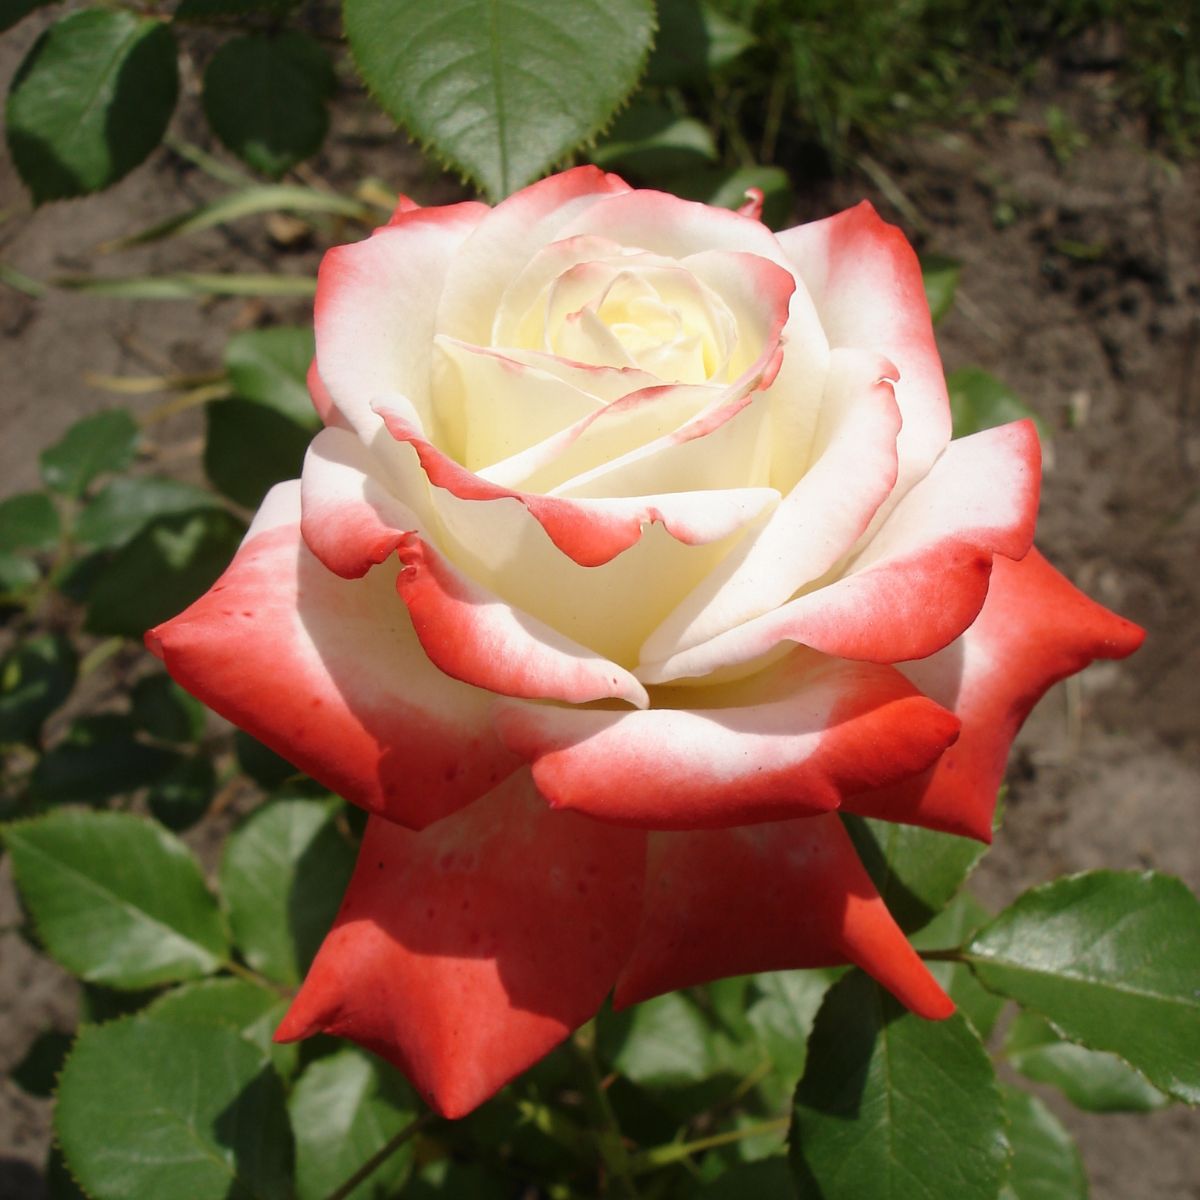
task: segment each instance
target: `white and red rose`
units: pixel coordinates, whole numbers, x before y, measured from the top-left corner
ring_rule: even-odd
[[[426,210],[403,201],[387,228],[326,255],[319,277],[312,393],[326,426],[310,447],[302,478],[270,492],[231,567],[205,597],[148,636],[174,677],[214,708],[373,816],[341,911],[279,1033],[290,1040],[323,1030],[351,1038],[395,1061],[443,1114],[464,1114],[592,1016],[611,990],[618,1006],[725,975],[853,961],[924,1017],[944,1016],[953,1008],[887,912],[836,815],[842,810],[986,839],[1011,736],[1046,687],[1095,658],[1131,653],[1141,631],[1086,599],[1032,549],[1040,470],[1037,435],[1026,421],[951,442],[947,397],[917,262],[904,237],[866,205],[773,235],[752,210],[733,213],[630,187],[587,167],[537,183],[494,208],[473,202]]]

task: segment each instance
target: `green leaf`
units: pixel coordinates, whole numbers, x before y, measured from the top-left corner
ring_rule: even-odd
[[[1011,1167],[1007,1187],[1016,1200],[1087,1200],[1088,1190],[1087,1181],[1078,1152],[1068,1132],[1042,1102],[1017,1088],[1003,1085],[1002,1090],[1008,1121],[1008,1136],[1012,1151]]]
[[[160,142],[174,107],[178,89],[175,42],[163,21],[121,9],[88,8],[65,16],[40,36],[19,68],[7,102],[7,138],[13,161],[36,202],[87,194],[109,186],[142,162]]]
[[[296,1140],[296,1200],[323,1200],[416,1118],[416,1104],[412,1091],[397,1072],[379,1060],[356,1049],[346,1049],[311,1064],[299,1078],[288,1105]],[[387,1200],[400,1190],[412,1166],[411,1142],[394,1154],[366,1181],[348,1195],[355,1200]]]
[[[621,1074],[636,1084],[648,1087],[674,1087],[701,1082],[712,1074],[711,1029],[703,1013],[685,993],[673,992],[638,1004],[619,1013],[603,1010],[597,1021],[597,1047],[602,1058]]]
[[[672,85],[707,81],[709,76],[739,56],[754,43],[754,35],[702,0],[657,0],[659,27],[646,73],[646,83]]]
[[[138,437],[138,428],[132,416],[124,409],[111,409],[83,419],[72,426],[60,441],[40,454],[41,471],[46,484],[57,491],[76,497],[81,496],[91,481],[102,473],[122,470],[132,462]]]
[[[354,866],[355,850],[334,824],[337,804],[315,800],[280,800],[254,812],[228,840],[221,868],[220,886],[237,946],[251,967],[284,984],[298,984],[334,919]]]
[[[299,1064],[299,1046],[295,1044],[278,1044],[273,1042],[273,1034],[290,1004],[290,999],[243,979],[222,977],[206,979],[169,990],[156,999],[146,1010],[147,1015],[160,1021],[221,1026],[235,1030],[269,1057],[282,1078],[290,1078]]]
[[[36,742],[44,721],[64,702],[74,686],[79,659],[69,639],[59,634],[45,634],[16,645],[0,662],[0,743]]]
[[[336,85],[332,65],[323,48],[312,38],[294,29],[272,34],[248,34],[225,42],[212,57],[204,76],[203,103],[210,124],[225,145],[254,168],[275,178],[320,149],[329,125],[328,101]]]
[[[807,1051],[807,1043],[815,1017],[825,995],[838,975],[832,969],[769,972],[753,976],[759,996],[746,1011],[747,1019],[762,1041],[778,1072],[791,1077],[791,1087],[803,1072]]]
[[[214,898],[206,887],[199,866],[185,846],[155,823],[126,814],[58,810],[40,818],[13,824],[3,830],[21,895],[31,914],[41,940],[55,960],[83,979],[125,989],[144,988],[171,981],[192,979],[214,972],[228,954],[227,936]]]
[[[93,632],[140,638],[144,631],[177,614],[205,592],[229,564],[240,543],[245,527],[227,512],[217,509],[159,518],[151,522],[100,569],[88,592],[87,628]]]
[[[1200,903],[1178,879],[1156,873],[1095,871],[1063,879],[1028,891],[979,933],[968,948],[968,956],[984,985],[1047,1017],[1064,1037],[1089,1047],[1118,1054],[1162,1090],[1192,1104],[1200,1102]]]
[[[275,483],[299,477],[313,429],[298,424],[273,408],[247,400],[230,399],[210,402],[206,407],[207,435],[204,456],[205,469],[211,483],[226,496],[247,507],[256,507]]]
[[[41,576],[36,563],[26,557],[0,550],[0,594],[19,595],[36,585]]]
[[[692,1195],[690,1200],[797,1200],[797,1192],[785,1159],[772,1158],[764,1161],[740,1164],[723,1171],[721,1175]]]
[[[22,1059],[11,1071],[11,1079],[23,1090],[32,1095],[46,1097],[52,1095],[57,1074],[63,1063],[72,1040],[69,1035],[55,1030],[47,1030],[38,1035]]]
[[[172,479],[155,477],[130,478],[118,477],[105,486],[84,510],[75,525],[74,534],[78,542],[96,548],[115,548],[127,542],[154,518],[219,506],[219,499],[207,490]]]
[[[894,918],[904,930],[912,931],[928,923],[956,893],[987,849],[985,845],[970,839],[910,826],[846,814],[842,818],[859,854]]]
[[[274,790],[300,773],[296,767],[243,730],[237,730],[234,736],[234,746],[239,768],[256,783],[266,791]]]
[[[134,686],[131,693],[131,718],[137,727],[162,740],[178,742],[192,742],[198,740],[204,732],[207,711],[204,705],[189,694],[164,672],[158,672],[142,677]]]
[[[16,495],[0,502],[0,550],[5,552],[20,549],[42,550],[56,547],[60,536],[60,523],[57,511],[50,497],[41,491]]]
[[[1005,1173],[1007,1157],[1002,1104],[988,1056],[970,1026],[957,1014],[943,1021],[926,1021],[908,1013],[870,979],[855,970],[830,990],[817,1017],[809,1045],[807,1067],[796,1093],[791,1138],[791,1159],[801,1194],[841,1200],[995,1200]]]
[[[935,325],[942,320],[952,307],[962,271],[962,264],[957,260],[937,255],[923,255],[920,260],[923,282],[932,320]]]
[[[1038,418],[1003,382],[980,368],[966,367],[946,374],[950,402],[954,437],[959,438],[990,428],[1021,419],[1033,419],[1038,428],[1039,435],[1046,441],[1046,431]]]
[[[593,162],[607,169],[619,170],[653,179],[703,168],[717,159],[717,149],[709,129],[696,119],[680,115],[658,105],[638,99],[618,116],[603,140],[597,144],[590,156]]]
[[[1057,1087],[1076,1107],[1095,1112],[1149,1111],[1169,1105],[1170,1099],[1114,1054],[1093,1050],[1062,1040],[1048,1022],[1032,1013],[1021,1012],[1009,1027],[1003,1050],[1011,1065],[1027,1078]]]
[[[137,1014],[102,1026],[83,1027],[63,1070],[54,1125],[68,1165],[86,1191],[103,1200],[143,1200],[172,1197],[194,1200],[289,1200],[292,1177],[292,1142],[281,1083],[263,1052],[232,1029],[156,1019]]]
[[[386,110],[455,167],[472,176],[492,199],[499,199],[530,182],[603,127],[631,91],[646,62],[655,22],[652,0],[574,0],[567,6],[556,0],[414,0],[344,0],[343,18],[351,49],[363,78]]]
[[[315,342],[311,327],[280,326],[268,329],[247,331],[234,335],[227,344],[224,357],[225,366],[239,398],[273,408],[299,425],[315,430],[320,424],[307,388],[307,371],[315,353]]]
[[[154,817],[171,830],[180,831],[190,828],[204,817],[211,806],[217,787],[216,773],[211,759],[203,753],[198,753],[182,760],[149,788],[146,798],[148,806]]]
[[[31,792],[35,799],[46,804],[84,803],[95,804],[112,796],[129,793],[155,782],[179,765],[181,758],[177,752],[137,741],[134,724],[124,715],[108,713],[89,716],[76,720],[69,729],[65,738],[43,755],[34,770],[31,780]]]
[[[966,964],[958,962],[932,961],[927,963],[932,973],[982,1039],[987,1040],[1007,1002],[983,987]],[[962,948],[973,934],[990,919],[991,914],[967,892],[960,892],[934,919],[910,939],[917,950],[944,950]]]

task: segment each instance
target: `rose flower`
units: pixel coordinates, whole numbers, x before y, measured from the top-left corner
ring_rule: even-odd
[[[498,205],[401,206],[385,229],[326,254],[319,274],[311,393],[326,425],[311,445],[301,478],[267,495],[233,563],[206,596],[147,636],[173,676],[210,706],[371,815],[348,896],[277,1036],[286,1041],[324,1031],[351,1038],[396,1063],[443,1115],[463,1115],[592,1017],[610,990],[618,1007],[715,977],[854,962],[922,1017],[945,1017],[953,1007],[897,927],[853,849],[838,810],[986,839],[1009,742],[1045,688],[1093,660],[1131,653],[1141,631],[1085,598],[1032,549],[1040,470],[1037,433],[1024,421],[951,442],[948,400],[917,261],[905,238],[866,205],[772,235],[750,201],[740,214],[637,189],[587,166],[539,182]]]

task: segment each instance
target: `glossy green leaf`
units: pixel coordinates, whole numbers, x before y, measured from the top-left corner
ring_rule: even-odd
[[[1045,441],[1046,431],[1032,410],[1026,405],[999,379],[978,367],[965,367],[947,374],[946,379],[950,402],[954,437],[959,438],[990,428],[1021,419],[1033,419],[1038,426],[1039,433]]]
[[[556,0],[414,0],[344,0],[343,17],[354,58],[368,86],[389,113],[455,167],[470,175],[496,200],[532,181],[604,127],[638,80],[650,48],[655,19],[651,0],[574,0],[567,6]]]
[[[220,506],[220,500],[210,491],[177,480],[155,477],[118,477],[105,486],[81,513],[73,532],[77,541],[92,548],[115,548],[127,542],[154,518]]]
[[[716,145],[707,127],[694,118],[681,115],[648,101],[635,101],[618,116],[604,138],[596,146],[589,157],[600,167],[660,181],[664,176],[703,168],[717,159]]]
[[[298,424],[315,430],[320,424],[307,388],[306,375],[315,353],[315,342],[311,327],[280,326],[268,329],[244,331],[233,336],[226,345],[224,360],[232,384],[239,398],[274,408]]]
[[[773,1060],[776,1070],[791,1078],[793,1086],[803,1071],[807,1052],[807,1044],[817,1012],[827,991],[838,975],[836,971],[825,969],[769,972],[754,976],[755,989],[759,994],[746,1011],[747,1019]]]
[[[139,639],[146,630],[182,611],[211,586],[233,558],[244,532],[243,524],[223,510],[215,509],[154,519],[99,570],[87,593],[87,627],[91,632],[116,634]]]
[[[296,1200],[323,1200],[417,1117],[417,1105],[411,1089],[393,1068],[360,1050],[348,1048],[308,1066],[295,1086],[288,1105],[296,1140]],[[398,1193],[412,1166],[411,1142],[392,1155],[371,1177],[348,1195],[353,1200],[387,1200]]]
[[[1055,1086],[1078,1108],[1095,1112],[1150,1111],[1170,1104],[1170,1099],[1114,1054],[1089,1049],[1061,1039],[1048,1022],[1032,1013],[1022,1011],[1009,1026],[1004,1044],[1004,1053],[1010,1064],[1029,1079]]]
[[[753,44],[755,36],[721,12],[718,8],[701,0],[657,0],[659,28],[646,73],[646,81],[651,84],[682,84],[706,81],[710,75],[735,59]]]
[[[982,987],[965,962],[931,961],[926,965],[983,1040],[988,1039],[1007,1001]],[[991,914],[967,892],[960,892],[934,919],[911,938],[912,944],[919,950],[954,950],[965,946],[973,934],[990,919]]]
[[[1016,1088],[1004,1086],[1002,1090],[1008,1122],[1008,1137],[1012,1152],[1008,1189],[1016,1200],[1086,1200],[1088,1193],[1087,1181],[1078,1152],[1068,1132],[1040,1100]]]
[[[40,456],[41,471],[46,484],[55,490],[77,497],[81,496],[90,482],[102,473],[122,470],[132,462],[138,438],[138,428],[131,415],[125,409],[111,409],[80,420],[71,427],[60,441],[43,451]]]
[[[1157,873],[1095,871],[1063,879],[1028,891],[973,938],[967,954],[984,985],[1047,1017],[1061,1034],[1090,1048],[1117,1053],[1162,1090],[1190,1103],[1200,1103],[1200,903],[1178,879]]]
[[[962,264],[958,260],[936,255],[923,255],[920,260],[923,282],[932,320],[935,325],[942,320],[952,307],[962,270]]]
[[[602,1058],[627,1079],[645,1087],[675,1087],[704,1081],[712,1073],[711,1050],[711,1028],[703,1013],[692,999],[683,992],[674,992],[649,1000],[617,1013],[605,1010],[597,1020],[597,1046]]]
[[[159,780],[180,763],[181,759],[177,752],[137,740],[133,723],[125,715],[106,713],[87,716],[73,722],[64,738],[43,755],[34,770],[31,780],[31,794],[45,804],[83,803],[94,804],[112,796],[130,793]]]
[[[16,644],[0,661],[0,743],[35,742],[45,720],[64,702],[74,686],[78,664],[78,656],[70,640],[61,634],[44,634]]]
[[[198,864],[184,845],[156,824],[125,813],[62,811],[6,826],[3,837],[11,855],[18,887],[47,951],[62,965],[83,979],[125,989],[138,989],[172,981],[197,978],[215,971],[228,952],[227,936],[215,900],[206,887]]]
[[[146,1200],[170,1197],[191,1200],[288,1200],[292,1192],[292,1141],[280,1081],[262,1050],[230,1028],[157,1019],[139,1014],[100,1026],[83,1027],[62,1072],[54,1124],[67,1164],[87,1192],[100,1200]]]
[[[854,971],[830,990],[817,1017],[809,1044],[806,1071],[796,1091],[791,1139],[791,1159],[801,1194],[840,1200],[995,1200],[1006,1171],[1007,1155],[1002,1104],[988,1056],[966,1021],[957,1014],[943,1021],[928,1022],[909,1013],[865,975]]]
[[[843,820],[861,858],[896,921],[908,932],[928,923],[956,893],[988,847],[971,839],[875,819],[844,815]]]
[[[243,979],[221,977],[202,980],[171,989],[153,1001],[146,1010],[147,1015],[161,1021],[220,1026],[233,1029],[268,1055],[279,1074],[285,1079],[294,1074],[299,1062],[299,1044],[274,1044],[273,1034],[290,1004],[289,998]]]
[[[94,192],[112,184],[142,162],[160,142],[174,107],[178,89],[175,42],[165,22],[124,9],[86,8],[62,18],[42,34],[23,61],[14,80],[7,103],[7,137],[14,164],[37,203]]]
[[[229,839],[221,866],[220,885],[236,944],[249,965],[284,984],[298,984],[333,921],[353,868],[356,850],[335,825],[336,803],[316,800],[279,800],[254,812]]]
[[[276,33],[244,35],[225,42],[211,58],[204,76],[203,102],[210,125],[228,148],[262,173],[275,178],[320,149],[329,125],[328,101],[336,85],[332,65],[324,49],[311,37],[294,29]]]
[[[16,494],[0,502],[0,550],[4,552],[21,549],[42,550],[56,547],[60,534],[60,523],[57,511],[49,495],[42,492]]]
[[[130,694],[131,703],[130,716],[135,726],[162,740],[177,742],[193,742],[201,737],[205,728],[207,710],[203,704],[188,693],[164,672],[156,672],[138,679]]]
[[[214,486],[236,502],[250,508],[256,507],[274,483],[298,477],[312,436],[312,429],[298,424],[273,408],[246,400],[231,399],[211,402],[206,407],[207,434],[204,457],[205,472]]]
[[[212,759],[203,753],[196,753],[181,760],[147,790],[146,801],[150,811],[157,820],[173,831],[184,831],[199,822],[207,813],[212,804],[217,788],[217,778]]]

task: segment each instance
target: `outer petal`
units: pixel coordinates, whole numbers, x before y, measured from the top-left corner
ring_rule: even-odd
[[[321,261],[315,304],[315,332],[320,375],[335,406],[366,441],[373,436],[377,423],[369,405],[380,394],[397,391],[406,394],[427,420],[433,418],[428,406],[436,309],[446,274],[464,240],[490,210],[485,205],[470,202],[450,206],[414,209],[400,214],[365,240],[331,249]]]
[[[515,768],[518,760],[499,743],[488,718],[492,696],[450,679],[429,662],[392,587],[393,574],[384,567],[353,583],[333,575],[309,553],[300,536],[298,484],[280,485],[270,493],[234,561],[214,587],[187,610],[147,634],[147,643],[186,689],[334,791],[387,819],[420,828],[488,791]]]
[[[845,807],[863,815],[916,824],[990,841],[992,816],[1011,741],[1030,710],[1049,687],[1098,658],[1122,658],[1141,645],[1145,632],[1084,596],[1034,550],[1018,562],[996,558],[987,599],[978,618],[960,639],[930,658],[904,665],[903,670],[924,693],[957,712],[963,723],[961,738],[930,771],[893,786],[853,797]]]
[[[944,377],[932,330],[918,259],[901,230],[884,222],[866,201],[833,217],[780,232],[778,240],[806,284],[832,347],[855,347],[884,355],[898,366],[900,378],[895,391],[904,423],[898,442],[900,473],[896,490],[897,500],[930,469],[951,436],[950,415]]]
[[[315,356],[311,362],[306,375],[306,384],[315,410],[323,423],[327,426],[349,428],[349,424],[337,408],[319,373]]]
[[[957,637],[978,614],[985,597],[994,554],[1020,559],[1032,544],[1040,475],[1040,449],[1033,423],[1024,420],[952,442],[929,474],[897,506],[861,555],[831,582],[818,582],[796,599],[694,647],[639,667],[637,675],[647,683],[700,675],[757,658],[787,639],[841,657],[891,663],[927,657]]]
[[[645,835],[545,809],[523,771],[483,800],[418,835],[376,819],[369,823],[354,877],[335,923],[275,1038],[286,1042],[322,1031],[350,1038],[398,1065],[437,1111],[450,1118],[464,1115],[545,1054],[595,1013],[628,953],[637,926],[644,867]]]
[[[947,1017],[954,1008],[898,928],[858,858],[838,816],[828,815],[726,830],[650,834],[644,914],[634,951],[617,981],[614,1002],[619,1008],[676,988],[749,972],[831,965],[849,961],[863,968],[913,1011],[927,1018]]]
[[[511,749],[532,760],[535,783],[553,806],[575,809],[601,819],[656,829],[696,829],[781,820],[836,809],[846,794],[909,775],[929,765],[957,737],[958,720],[919,693],[894,668],[825,658],[799,650],[777,669],[721,691],[712,708],[687,708],[698,696],[691,688],[670,700],[685,705],[630,713],[512,704],[498,712],[498,729]]]

